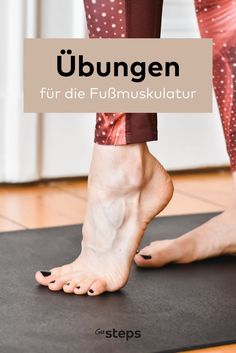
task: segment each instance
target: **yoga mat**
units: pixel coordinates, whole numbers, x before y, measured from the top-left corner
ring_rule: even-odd
[[[170,265],[160,269],[141,269],[133,267],[128,285],[121,291],[96,297],[68,295],[62,292],[52,293],[45,287],[38,286],[34,279],[34,272],[39,269],[46,269],[72,261],[79,251],[81,237],[81,224],[63,227],[0,233],[0,353],[93,353],[133,353],[176,352],[184,349],[236,342],[236,257],[225,257],[208,260],[189,265]],[[161,217],[153,221],[146,232],[143,246],[156,239],[164,239],[176,237],[211,218],[214,214],[195,215],[168,217]]]

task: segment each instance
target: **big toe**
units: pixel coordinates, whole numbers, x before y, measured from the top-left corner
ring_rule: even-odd
[[[135,256],[134,260],[138,267],[161,267],[169,263],[177,261],[179,257],[179,249],[180,251],[178,244],[176,240],[165,240],[161,241],[156,241],[152,243],[148,246],[144,248]]]
[[[55,274],[51,272],[53,271],[44,270],[42,271],[37,271],[35,274],[35,278],[38,283],[45,286],[49,286],[48,285],[51,281],[55,279]]]

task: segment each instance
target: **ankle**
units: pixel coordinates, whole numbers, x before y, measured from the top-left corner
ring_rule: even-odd
[[[131,144],[133,145],[117,146],[111,146],[95,145],[92,162],[89,175],[89,184],[92,185],[102,186],[111,189],[118,189],[120,193],[122,187],[122,192],[131,191],[140,190],[147,179],[147,175],[151,173],[150,153],[146,144]]]

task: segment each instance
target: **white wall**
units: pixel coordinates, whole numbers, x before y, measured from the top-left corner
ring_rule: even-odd
[[[42,177],[46,178],[87,175],[89,167],[92,152],[94,127],[95,121],[95,114],[64,114],[45,114],[43,118],[42,139],[43,137],[42,152]],[[82,0],[41,0],[41,37],[46,38],[86,37],[87,35],[84,8]]]
[[[13,182],[37,179],[39,175],[37,158],[38,150],[38,142],[37,137],[38,131],[36,114],[27,115],[23,113],[23,39],[25,35],[35,35],[35,21],[27,23],[27,16],[33,19],[35,14],[34,1],[28,0],[2,0],[0,3],[0,44],[1,48],[0,65],[0,160],[0,181],[13,181]]]

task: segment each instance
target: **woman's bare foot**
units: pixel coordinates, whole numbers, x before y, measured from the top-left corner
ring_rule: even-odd
[[[230,207],[221,214],[213,218],[204,224],[174,240],[153,241],[149,246],[142,249],[135,257],[136,264],[141,267],[161,267],[169,263],[187,263],[211,257],[228,254],[236,254],[236,173],[233,173],[233,177],[234,185],[233,190],[234,199]]]
[[[95,144],[89,176],[87,210],[83,230],[82,250],[78,258],[70,264],[55,268],[49,271],[37,271],[35,278],[41,285],[48,286],[51,291],[63,290],[67,293],[98,295],[106,291],[112,292],[121,289],[127,282],[132,262],[147,225],[167,204],[172,196],[173,190],[171,179],[159,162],[149,152],[146,144],[141,144],[121,146],[104,146]]]

